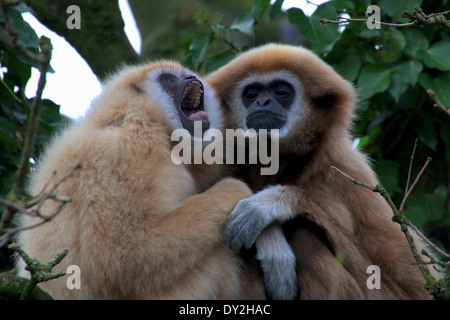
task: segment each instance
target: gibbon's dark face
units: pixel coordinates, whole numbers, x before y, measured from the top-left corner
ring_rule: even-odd
[[[279,79],[275,79],[266,85],[259,82],[255,82],[248,85],[244,88],[242,96],[242,101],[246,109],[247,109],[246,124],[248,128],[257,130],[262,129],[280,129],[285,125],[289,111],[295,98],[295,92],[293,86],[287,81]]]
[[[202,128],[203,134],[210,126],[208,115],[204,109],[204,88],[202,83],[199,79],[192,75],[180,76],[170,73],[163,73],[158,77],[158,81],[166,92],[172,97],[180,118],[180,120],[184,128],[189,131],[192,136],[194,133],[194,121],[202,121]]]

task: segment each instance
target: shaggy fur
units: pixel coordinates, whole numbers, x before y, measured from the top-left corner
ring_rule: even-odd
[[[233,248],[250,247],[265,227],[274,222],[283,223],[283,228],[296,257],[300,299],[429,299],[430,295],[424,287],[425,282],[414,259],[400,226],[391,220],[392,212],[385,200],[378,194],[362,187],[356,186],[330,167],[334,166],[358,180],[374,186],[378,183],[368,161],[360,151],[353,149],[349,134],[355,107],[356,93],[351,84],[339,76],[332,68],[305,48],[282,45],[267,45],[246,52],[217,71],[208,76],[206,80],[220,98],[227,128],[245,128],[241,91],[248,78],[264,79],[273,73],[288,72],[295,76],[300,85],[295,87],[299,94],[296,105],[291,108],[292,115],[296,120],[280,139],[280,171],[274,176],[260,176],[260,167],[253,165],[235,166],[234,175],[245,180],[255,192],[265,189],[264,200],[257,194],[240,202],[233,212],[226,228],[226,240]],[[265,298],[262,280],[253,262],[246,265],[250,270],[246,292],[248,298]],[[367,288],[366,281],[370,275],[366,271],[369,265],[378,265],[381,270],[381,290]],[[333,97],[333,104],[325,109],[319,104],[328,97]],[[343,264],[337,263],[336,255],[343,256]],[[416,238],[420,253],[421,242]]]
[[[195,166],[175,165],[171,160],[171,132],[180,125],[172,98],[162,91],[155,80],[162,71],[184,76],[195,75],[175,62],[162,61],[148,65],[126,68],[110,79],[102,93],[93,103],[85,118],[65,130],[51,142],[32,177],[29,190],[32,195],[37,194],[47,182],[54,183],[79,162],[83,167],[56,190],[60,195],[70,197],[73,201],[65,206],[62,212],[50,222],[21,234],[17,242],[27,253],[43,262],[48,261],[64,248],[70,249],[68,254],[54,272],[65,271],[69,265],[78,265],[81,270],[81,289],[68,290],[65,276],[39,285],[57,299],[233,299],[239,296],[239,261],[222,242],[223,227],[228,216],[239,200],[249,196],[251,192],[245,184],[235,179],[224,179],[209,188],[220,174],[217,167],[205,165]],[[205,85],[205,108],[211,115],[211,127],[221,128],[219,106],[211,90]],[[50,213],[57,205],[48,201],[43,208],[43,212]],[[23,226],[37,222],[35,218],[24,217]],[[26,276],[23,263],[20,259],[17,264],[21,275]]]

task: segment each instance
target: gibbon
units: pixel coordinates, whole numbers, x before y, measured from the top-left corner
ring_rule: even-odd
[[[286,276],[276,280],[281,271],[276,269],[277,261],[266,261],[259,253],[262,245],[271,246],[267,241],[258,241],[261,237],[274,239],[273,248],[266,248],[266,252],[274,250],[285,235],[295,255],[299,294],[299,299],[429,299],[430,295],[424,287],[425,283],[399,225],[391,220],[392,212],[385,200],[377,193],[355,185],[330,167],[334,166],[358,180],[374,186],[378,183],[367,159],[360,151],[353,149],[350,134],[356,100],[356,90],[327,64],[307,49],[286,45],[269,44],[248,51],[206,77],[206,81],[216,92],[221,102],[227,128],[279,130],[279,171],[274,175],[261,176],[260,165],[233,165],[233,176],[245,180],[256,194],[239,202],[230,217],[225,230],[225,240],[233,250],[254,249],[254,242],[264,277],[272,280],[264,282],[268,297],[272,292],[287,290],[286,297],[292,296],[291,287],[286,285]],[[244,297],[260,299],[265,297],[262,276],[254,260],[250,260],[246,266],[251,271]],[[381,283],[380,290],[367,285],[372,265],[379,266]],[[280,252],[280,264],[290,266],[284,257]]]
[[[201,81],[198,76],[175,62],[161,61],[152,64],[124,68],[107,82],[100,96],[95,99],[85,118],[70,126],[51,142],[32,176],[29,191],[31,195],[37,194],[48,182],[53,183],[78,163],[83,167],[57,188],[58,194],[72,199],[53,220],[39,227],[22,232],[17,243],[32,257],[38,258],[42,262],[48,261],[64,248],[69,249],[69,253],[55,269],[55,273],[66,270],[69,265],[78,265],[81,272],[81,289],[68,289],[65,276],[39,285],[56,299],[234,299],[240,296],[240,260],[223,242],[223,228],[230,213],[238,202],[252,194],[246,184],[236,179],[226,178],[212,185],[220,176],[220,167],[211,165],[175,165],[171,158],[171,134],[175,129],[184,128],[192,133],[193,121],[202,121],[205,127],[221,128],[222,124],[218,102],[209,86]],[[41,211],[48,214],[58,205],[48,200]],[[25,216],[22,225],[27,226],[41,220]],[[18,266],[21,275],[26,276],[23,262],[19,259]]]

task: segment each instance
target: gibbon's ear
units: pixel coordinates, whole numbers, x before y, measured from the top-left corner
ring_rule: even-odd
[[[328,110],[332,108],[335,102],[335,95],[331,93],[330,93],[317,97],[315,97],[311,99],[314,106],[315,106],[320,109],[324,110]]]

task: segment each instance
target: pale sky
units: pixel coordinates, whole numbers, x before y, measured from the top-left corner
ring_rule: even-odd
[[[53,52],[51,64],[56,73],[47,75],[47,83],[43,93],[43,98],[47,98],[61,105],[61,113],[71,118],[75,119],[84,115],[91,102],[101,91],[101,86],[97,78],[84,60],[66,40],[42,25],[30,13],[26,13],[22,15],[36,32],[39,37],[43,35],[51,39],[53,47]],[[125,24],[125,31],[131,43],[136,51],[140,54],[141,48],[141,39],[127,0],[119,0],[119,4]],[[286,10],[292,7],[298,7],[303,9],[307,15],[312,14],[316,8],[316,5],[309,3],[305,0],[285,0],[282,9]],[[31,78],[27,84],[26,93],[27,97],[34,97],[36,92],[39,75],[39,72],[33,68]],[[327,0],[318,0],[314,3],[321,3]]]

